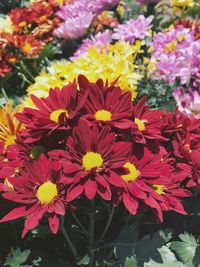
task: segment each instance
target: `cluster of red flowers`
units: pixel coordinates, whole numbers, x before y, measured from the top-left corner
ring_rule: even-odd
[[[21,54],[26,57],[33,57],[39,54],[41,50],[46,44],[54,39],[53,32],[54,28],[58,26],[61,20],[56,16],[56,12],[59,6],[59,2],[63,3],[65,1],[48,0],[40,0],[27,7],[21,8],[16,8],[12,9],[8,16],[10,17],[13,27],[13,33],[0,33],[0,77],[3,77],[7,72],[11,71],[13,65],[17,61]]]
[[[100,79],[95,83],[91,83],[83,76],[79,76],[78,80],[60,89],[51,89],[48,97],[40,99],[35,96],[31,96],[36,108],[26,108],[21,112],[17,113],[16,117],[24,126],[18,135],[16,143],[5,148],[1,145],[1,167],[0,178],[2,179],[2,197],[19,204],[0,221],[2,222],[26,216],[23,236],[30,230],[36,227],[45,215],[48,219],[53,234],[57,232],[59,225],[59,216],[64,215],[66,211],[74,202],[83,198],[91,200],[96,197],[112,202],[114,206],[123,205],[133,215],[152,209],[159,221],[163,221],[163,211],[173,210],[182,214],[186,214],[181,199],[192,194],[186,187],[193,187],[200,184],[200,144],[200,120],[185,115],[176,110],[173,114],[159,110],[151,110],[146,104],[146,98],[142,98],[137,104],[132,104],[130,92],[124,93],[115,83],[111,85],[105,84]]]

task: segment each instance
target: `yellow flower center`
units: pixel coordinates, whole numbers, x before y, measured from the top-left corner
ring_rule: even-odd
[[[89,152],[85,154],[82,160],[82,164],[86,171],[90,171],[93,168],[99,168],[101,167],[103,163],[103,159],[101,155],[98,153],[93,152]]]
[[[7,137],[5,141],[5,146],[8,146],[14,144],[16,140],[16,135],[11,135]]]
[[[50,120],[55,122],[58,123],[59,121],[59,116],[63,113],[65,113],[65,115],[68,119],[69,115],[68,111],[63,109],[60,109],[58,110],[53,111],[50,115]]]
[[[134,122],[137,124],[139,132],[140,131],[144,131],[146,127],[145,128],[145,123],[141,120],[137,118],[135,118]]]
[[[19,23],[19,27],[25,27],[27,25],[26,21],[22,21]]]
[[[136,180],[140,174],[140,173],[132,163],[128,162],[126,163],[125,163],[123,167],[127,169],[128,169],[129,173],[121,176],[122,179],[126,182],[131,182]]]
[[[31,47],[30,43],[26,43],[22,46],[22,50],[26,53],[28,54],[32,52],[32,45]]]
[[[165,189],[163,185],[152,185],[152,188],[160,195],[164,194],[164,189]]]
[[[95,114],[95,116],[94,114],[96,120],[98,121],[102,120],[100,121],[111,121],[112,119],[112,113],[109,111],[102,109],[103,110],[98,110]]]
[[[58,192],[56,184],[53,183],[49,181],[47,182],[46,182],[39,187],[36,194],[37,196],[37,197],[41,203],[42,204],[49,204],[58,194]]]
[[[177,41],[175,40],[171,41],[170,43],[166,44],[164,49],[165,49],[166,52],[171,52],[175,50],[177,46]]]
[[[179,42],[183,42],[185,40],[185,36],[186,35],[182,34],[178,36],[178,40]]]

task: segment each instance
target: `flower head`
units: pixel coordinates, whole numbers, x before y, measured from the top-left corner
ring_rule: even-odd
[[[50,89],[48,97],[40,99],[33,95],[32,94],[31,98],[37,108],[25,108],[22,112],[17,114],[17,118],[26,125],[26,131],[24,134],[27,143],[33,142],[39,140],[47,134],[52,134],[53,131],[58,130],[63,130],[65,131],[71,129],[73,123],[77,115],[85,100],[87,93],[82,97],[78,94],[77,87],[77,83],[73,83],[66,86],[61,89],[56,88],[54,89]]]
[[[136,39],[143,40],[147,37],[151,36],[151,35],[150,31],[152,26],[151,23],[153,19],[153,16],[150,16],[146,18],[142,15],[141,15],[136,19],[131,19],[129,20],[124,24],[117,26],[114,30],[114,34],[113,32],[112,38],[118,40],[122,40],[128,42],[132,44],[134,43]]]
[[[70,185],[67,195],[67,201],[71,201],[83,194],[85,194],[88,199],[93,199],[97,194],[106,200],[111,200],[111,190],[108,181],[114,167],[122,167],[127,158],[130,154],[132,149],[131,143],[125,142],[114,143],[115,134],[111,132],[109,127],[107,126],[101,129],[96,125],[94,127],[90,128],[84,120],[80,120],[78,126],[73,131],[72,136],[68,138],[67,145],[67,152],[57,150],[49,152],[49,154],[60,162],[64,169],[65,179],[63,180],[65,183]]]
[[[13,37],[13,42],[14,46],[20,49],[25,56],[30,56],[32,57],[38,55],[40,51],[43,46],[43,44],[42,42],[37,40],[31,35],[15,35],[17,36]]]
[[[169,179],[171,171],[169,166],[165,163],[161,163],[160,155],[154,156],[146,149],[144,155],[141,159],[137,159],[135,155],[128,159],[120,170],[116,171],[112,175],[108,180],[113,186],[118,188],[118,194],[129,212],[134,215],[138,213],[140,209],[141,205],[146,205],[144,206],[149,207],[155,211],[160,221],[164,220],[163,219],[162,210],[168,210],[173,209],[182,214],[186,214],[180,201],[176,198],[176,193],[179,198],[180,194],[183,196],[188,196],[189,192],[179,189],[180,180],[179,182],[174,179],[174,181]],[[118,175],[114,174],[118,172]],[[175,194],[173,195],[173,189]]]
[[[6,147],[10,145],[14,144],[17,138],[17,134],[19,133],[22,128],[22,123],[17,120],[15,116],[18,111],[20,110],[20,106],[19,106],[14,109],[13,108],[11,102],[8,102],[4,108],[0,109],[0,141],[3,141]]]
[[[109,125],[118,128],[130,128],[133,123],[129,119],[131,115],[132,109],[132,105],[131,96],[130,92],[124,93],[123,92],[120,87],[116,87],[113,85],[109,86],[103,85],[103,81],[99,80],[94,84],[91,83],[83,77],[80,76],[79,79],[82,78],[82,84],[80,81],[80,87],[88,91],[88,97],[83,107],[85,110],[86,115],[82,117],[86,119],[92,123],[92,124],[97,123],[105,125]]]
[[[42,94],[48,94],[49,88],[53,86],[58,86],[71,82],[75,79],[81,74],[85,76],[92,82],[96,82],[100,77],[104,82],[108,81],[109,85],[110,84],[117,79],[116,85],[121,87],[124,92],[130,91],[132,95],[132,99],[136,99],[135,98],[137,94],[136,90],[138,81],[142,78],[142,73],[138,70],[137,65],[133,63],[137,59],[138,50],[135,46],[124,42],[118,42],[113,45],[108,45],[108,48],[101,51],[93,46],[89,48],[87,52],[72,62],[68,61],[60,61],[56,62],[49,67],[47,73],[42,72],[40,76],[36,77],[36,82],[27,89],[29,93],[40,96]]]
[[[181,112],[184,112],[189,115],[194,115],[196,118],[200,118],[200,94],[197,92],[199,91],[191,90],[189,92],[185,92],[183,88],[179,87],[173,93],[173,95],[176,101],[178,108]]]
[[[25,169],[20,171],[20,175],[12,178],[8,178],[8,181],[13,185],[14,189],[12,192],[5,192],[2,196],[6,199],[19,203],[19,207],[15,208],[4,217],[0,221],[4,222],[16,219],[22,217],[26,217],[25,226],[21,237],[24,237],[28,231],[33,229],[38,226],[41,220],[45,216],[47,216],[51,230],[54,234],[57,233],[59,225],[59,215],[64,215],[66,202],[63,198],[64,191],[61,185],[60,175],[60,171],[55,171],[54,166],[51,160],[46,158],[46,157],[43,153],[38,161],[26,164]]]

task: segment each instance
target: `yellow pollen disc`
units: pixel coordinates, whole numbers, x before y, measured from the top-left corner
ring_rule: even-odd
[[[28,54],[32,52],[32,47],[29,43],[25,43],[22,47],[23,51],[27,53]]]
[[[153,185],[152,188],[160,195],[164,194],[164,189],[165,189],[163,185]]]
[[[145,123],[141,120],[137,118],[135,118],[134,122],[137,124],[139,132],[140,131],[144,131],[145,129]]]
[[[59,116],[63,113],[65,113],[65,115],[68,119],[69,115],[69,114],[67,110],[63,109],[61,109],[53,111],[50,115],[50,120],[55,122],[58,123]]]
[[[82,160],[82,164],[84,168],[86,171],[90,171],[93,168],[99,168],[101,167],[103,163],[103,159],[101,155],[99,153],[89,152],[85,154]]]
[[[185,40],[185,36],[186,35],[182,34],[178,36],[178,40],[179,42],[183,42]]]
[[[112,113],[109,111],[102,109],[103,110],[98,110],[95,114],[95,116],[94,114],[96,120],[99,121],[111,121],[112,119]]]
[[[171,52],[175,50],[177,46],[177,42],[178,41],[174,40],[173,41],[165,45],[165,51],[167,52]]]
[[[19,23],[20,28],[21,27],[25,27],[27,25],[26,21],[23,21]]]
[[[130,173],[121,176],[122,179],[126,182],[131,182],[136,180],[140,174],[140,173],[132,163],[128,162],[122,166],[130,171],[128,172]]]
[[[14,144],[16,140],[16,135],[11,135],[7,137],[5,141],[5,146],[8,146]]]
[[[41,203],[42,204],[49,204],[58,194],[58,192],[56,184],[53,183],[49,181],[47,182],[46,182],[39,187],[36,194],[37,196],[37,197]]]

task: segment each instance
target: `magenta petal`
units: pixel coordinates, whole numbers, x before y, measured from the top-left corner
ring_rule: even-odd
[[[97,190],[97,184],[96,182],[89,179],[85,184],[85,193],[88,199],[90,200],[94,198],[96,194]]]
[[[69,202],[80,196],[84,190],[84,186],[79,184],[77,185],[76,185],[70,189],[69,190],[67,194],[66,201]]]
[[[136,214],[138,206],[138,202],[136,201],[132,198],[126,193],[124,193],[123,196],[123,201],[125,206],[130,213],[134,215]]]
[[[51,230],[53,234],[56,234],[58,232],[59,224],[59,219],[57,215],[52,216],[48,217],[49,225]]]
[[[14,209],[6,215],[0,220],[0,222],[4,222],[17,219],[21,217],[27,216],[25,215],[27,214],[26,211],[25,207],[18,207]]]

